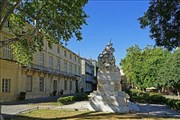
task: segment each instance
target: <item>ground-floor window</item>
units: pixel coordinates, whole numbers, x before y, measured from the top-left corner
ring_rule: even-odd
[[[91,90],[91,84],[87,83],[86,84],[86,90]]]
[[[53,83],[53,87],[54,91],[57,91],[57,80],[54,80]]]
[[[11,79],[4,79],[6,78],[2,79],[2,91],[3,93],[10,92],[11,83]]]
[[[32,76],[27,76],[26,85],[26,91],[28,92],[32,92]]]
[[[39,90],[40,92],[44,92],[44,79],[45,78],[41,77],[39,79]]]
[[[72,81],[70,81],[70,90],[72,90]]]
[[[67,80],[64,80],[64,90],[67,90]]]

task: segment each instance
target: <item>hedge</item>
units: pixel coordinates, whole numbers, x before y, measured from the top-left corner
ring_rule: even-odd
[[[166,103],[164,103],[173,109],[176,110],[180,110],[180,100],[167,98],[166,101]]]
[[[179,110],[180,110],[180,100],[166,98],[161,95],[162,94],[151,92],[146,92],[138,90],[132,89],[133,90],[128,91],[130,90],[126,91],[130,96],[130,101],[134,102],[143,103],[158,104],[164,104],[172,108],[172,109]]]
[[[64,97],[60,97],[57,101],[64,105],[67,104],[73,103],[75,100],[74,96],[68,96]]]
[[[81,101],[89,99],[88,98],[88,94],[84,93],[80,93],[78,94],[77,94],[73,96],[67,96],[61,97],[56,101],[61,102],[59,103],[64,105],[72,103],[76,101]]]

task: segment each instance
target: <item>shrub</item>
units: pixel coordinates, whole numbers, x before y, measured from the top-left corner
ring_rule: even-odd
[[[128,92],[130,96],[130,101],[134,102],[145,103],[161,104],[165,104],[173,109],[178,110],[180,110],[180,100],[172,99],[163,97],[161,94],[152,92],[148,93],[150,92],[146,92],[134,89],[132,89],[129,91]]]
[[[159,104],[164,104],[165,102],[165,97],[162,96],[158,94],[152,94],[154,95],[149,95],[148,99],[148,103]]]
[[[57,101],[61,103],[62,104],[69,104],[74,102],[75,101],[75,97],[73,96],[68,96],[64,97],[60,97]]]
[[[88,100],[88,94],[86,93],[80,93],[75,96],[75,101],[79,101]]]
[[[180,110],[180,100],[172,99],[168,98],[166,101],[166,105],[167,105],[173,109],[178,110]]]
[[[81,101],[89,99],[88,98],[88,94],[84,93],[80,93],[74,96],[69,96],[61,97],[56,101],[60,102],[60,104],[64,105],[72,103],[76,101]]]
[[[168,98],[167,97],[166,102],[165,104],[169,106],[169,107],[173,106],[173,99]]]
[[[180,100],[175,103],[176,105],[177,110],[180,110]]]
[[[149,96],[147,92],[146,94],[146,92],[135,89],[131,89],[133,90],[129,91],[130,99],[130,101],[142,103],[147,103],[148,99],[148,95]]]
[[[133,89],[129,92],[130,94],[129,93],[130,97],[130,101],[142,103],[147,103],[160,104],[164,104],[165,102],[165,96],[164,98],[161,94],[152,92],[147,92],[135,89]]]

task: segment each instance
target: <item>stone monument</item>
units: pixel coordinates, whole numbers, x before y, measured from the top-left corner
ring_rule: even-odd
[[[121,80],[120,79],[121,77],[119,69],[115,64],[115,58],[113,54],[113,52],[116,50],[111,46],[113,45],[110,41],[106,46],[102,53],[98,57],[98,61],[99,69],[97,75],[98,84],[97,87],[97,91],[92,92],[89,96],[90,98],[90,105],[93,110],[97,111],[110,112],[125,113],[129,112],[129,110],[127,100],[128,95],[124,92],[121,89],[121,83],[120,85]]]

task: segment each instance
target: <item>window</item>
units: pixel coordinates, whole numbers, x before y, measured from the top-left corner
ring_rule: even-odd
[[[58,45],[57,48],[57,53],[60,53],[60,49]]]
[[[64,61],[64,71],[67,72],[67,63],[68,62]]]
[[[64,56],[66,57],[67,56],[67,52],[65,50],[64,52]]]
[[[75,64],[75,70],[74,74],[77,74],[77,66]]]
[[[11,79],[2,79],[2,92],[5,93],[10,92],[10,85]]]
[[[72,73],[72,64],[70,62],[69,70],[70,68],[69,72]]]
[[[10,46],[5,46],[3,49],[3,58],[12,59],[12,55],[11,48]]]
[[[72,89],[72,81],[70,81],[70,92]]]
[[[75,61],[76,63],[76,56],[74,56]]]
[[[44,79],[45,78],[41,77],[39,79],[39,91],[42,92],[44,91]]]
[[[27,76],[26,85],[26,92],[32,92],[32,76]]]
[[[67,80],[64,80],[64,90],[67,90]]]
[[[57,80],[54,80],[53,83],[53,87],[54,91],[57,91]]]
[[[44,66],[44,53],[41,52],[40,55],[40,65],[43,66]]]
[[[57,60],[57,70],[60,70],[61,69],[61,65],[60,62],[61,62],[59,58]]]
[[[80,59],[78,57],[78,63],[80,63]]]
[[[82,74],[81,73],[81,70],[79,66],[78,71],[78,75]]]
[[[53,57],[51,56],[49,56],[49,68],[53,68]]]
[[[72,54],[70,54],[70,59],[72,59]]]

